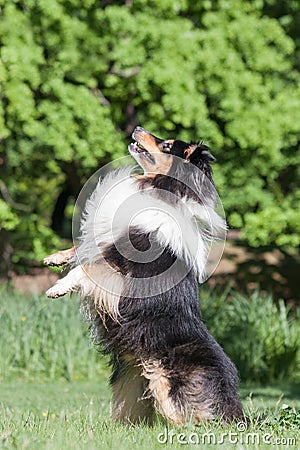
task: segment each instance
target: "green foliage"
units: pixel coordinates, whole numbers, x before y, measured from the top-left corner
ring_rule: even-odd
[[[278,428],[293,429],[298,429],[299,431],[300,423],[300,410],[292,407],[286,404],[282,405],[281,413],[270,420],[268,420],[268,423],[273,424],[274,429]]]
[[[234,292],[231,296],[227,293],[219,296],[215,293],[212,297],[209,292],[204,295],[202,305],[203,317],[209,330],[235,362],[238,368],[243,381],[271,382],[283,378],[290,378],[298,381],[300,377],[300,329],[299,322],[289,311],[281,300],[276,307],[271,296],[261,296],[257,291],[249,299]]]
[[[19,224],[19,220],[17,216],[12,210],[7,203],[5,203],[1,198],[0,201],[0,229],[2,228],[8,230],[14,230],[17,226]]]
[[[5,227],[15,228],[11,241],[15,259],[20,261],[26,253],[29,259],[39,259],[41,254],[51,250],[55,243],[55,233],[45,231],[50,225],[55,202],[66,185],[75,197],[86,179],[101,165],[125,153],[130,133],[137,123],[163,136],[202,139],[210,145],[218,159],[215,175],[230,225],[241,228],[245,239],[252,245],[299,245],[300,225],[296,210],[299,200],[300,83],[294,57],[298,39],[294,27],[287,26],[284,17],[297,17],[300,7],[294,1],[284,16],[284,6],[278,13],[273,0],[223,0],[196,2],[168,0],[137,0],[132,2],[109,2],[69,0],[1,0],[0,61],[1,102],[0,109],[0,174],[13,200],[26,206],[22,211],[11,205],[5,209],[1,206],[1,220]],[[280,21],[265,15],[273,13]]]

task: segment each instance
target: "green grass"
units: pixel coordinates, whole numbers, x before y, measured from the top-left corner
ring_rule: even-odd
[[[79,299],[75,297],[52,301],[42,296],[27,296],[2,288],[0,297],[0,447],[12,449],[72,449],[95,449],[144,450],[164,448],[239,448],[299,448],[300,440],[297,441],[300,425],[300,385],[295,383],[299,378],[299,324],[282,304],[279,309],[274,306],[271,298],[256,296],[249,299],[232,294],[223,297],[210,290],[202,294],[202,309],[208,327],[242,369],[242,380],[250,380],[253,375],[252,383],[241,386],[241,395],[245,410],[250,420],[249,428],[244,432],[236,425],[225,426],[217,421],[196,427],[190,424],[180,428],[168,426],[167,444],[159,443],[158,438],[165,440],[165,425],[159,420],[153,428],[124,426],[111,423],[109,416],[110,391],[108,385],[109,373],[106,360],[94,349],[88,338],[88,329],[79,312]],[[255,382],[261,372],[266,383],[272,378],[273,384],[269,386],[258,386]],[[283,374],[290,375],[285,383],[280,378]],[[239,353],[245,358],[239,361]]]
[[[77,296],[67,297],[57,300],[50,300],[43,296],[26,295],[3,288],[0,292],[0,324],[1,328],[0,339],[0,379],[16,378],[15,376],[54,379],[62,378],[69,380],[91,378],[101,376],[106,364],[88,338],[88,327],[79,312],[79,300]]]
[[[238,426],[222,426],[217,422],[204,426],[168,427],[169,437],[166,446],[158,442],[159,434],[161,440],[165,440],[165,425],[159,420],[153,428],[141,426],[122,426],[111,423],[109,416],[109,400],[110,394],[106,379],[85,381],[66,382],[62,381],[28,381],[20,379],[3,383],[0,388],[0,447],[22,449],[97,449],[144,450],[164,448],[181,448],[183,444],[177,443],[178,439],[191,441],[190,445],[184,445],[184,448],[196,448],[192,444],[197,438],[202,448],[212,448],[211,443],[220,441],[224,433],[229,434],[224,437],[226,443],[219,446],[225,449],[234,447],[233,443],[238,439],[239,444],[236,448],[245,448],[248,439],[248,448],[288,448],[284,443],[289,439],[289,447],[298,448],[300,441],[298,437],[300,422],[300,389],[296,390],[294,386],[274,387],[243,387],[241,391],[244,407],[251,420],[248,431],[244,431]],[[283,444],[277,446],[263,443],[265,438],[274,444],[277,437]]]
[[[43,296],[27,296],[5,289],[0,290],[0,324],[1,328],[0,339],[0,380],[18,376],[48,378],[55,380],[61,378],[69,380],[99,377],[105,369],[105,363],[88,339],[88,328],[79,312],[79,300],[77,296],[67,297],[52,301]],[[209,330],[236,364],[242,380],[249,382],[276,382],[287,379],[293,382],[300,382],[300,330],[299,313],[289,311],[282,301],[276,306],[271,296],[265,296],[255,293],[249,298],[233,292],[218,293],[214,290],[201,288],[201,305],[203,318]]]

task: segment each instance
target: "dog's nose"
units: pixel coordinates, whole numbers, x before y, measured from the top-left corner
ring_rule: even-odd
[[[146,130],[140,126],[137,126],[134,131],[134,133],[137,132],[145,132]]]
[[[132,134],[132,138],[135,139],[136,139],[137,136],[141,133],[148,133],[145,129],[139,126],[137,126],[134,130]]]

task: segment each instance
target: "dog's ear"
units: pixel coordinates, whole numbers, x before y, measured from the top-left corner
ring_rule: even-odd
[[[196,150],[198,145],[194,143],[191,143],[184,151],[184,156],[185,162],[190,162],[190,159],[192,155]]]
[[[197,144],[193,143],[191,143],[189,147],[185,150],[184,154],[185,156],[185,161],[186,163],[190,162],[196,165],[201,161],[204,162],[209,163],[215,160],[214,156],[209,153],[210,149],[209,147],[202,143]]]

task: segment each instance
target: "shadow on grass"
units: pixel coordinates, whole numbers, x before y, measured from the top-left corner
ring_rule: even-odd
[[[281,382],[281,383],[269,385],[254,385],[248,384],[242,385],[240,391],[240,395],[242,400],[246,400],[250,396],[252,400],[261,400],[263,403],[266,399],[267,401],[273,403],[278,401],[282,401],[282,403],[291,401],[297,403],[300,407],[300,384],[285,382],[287,383]]]

